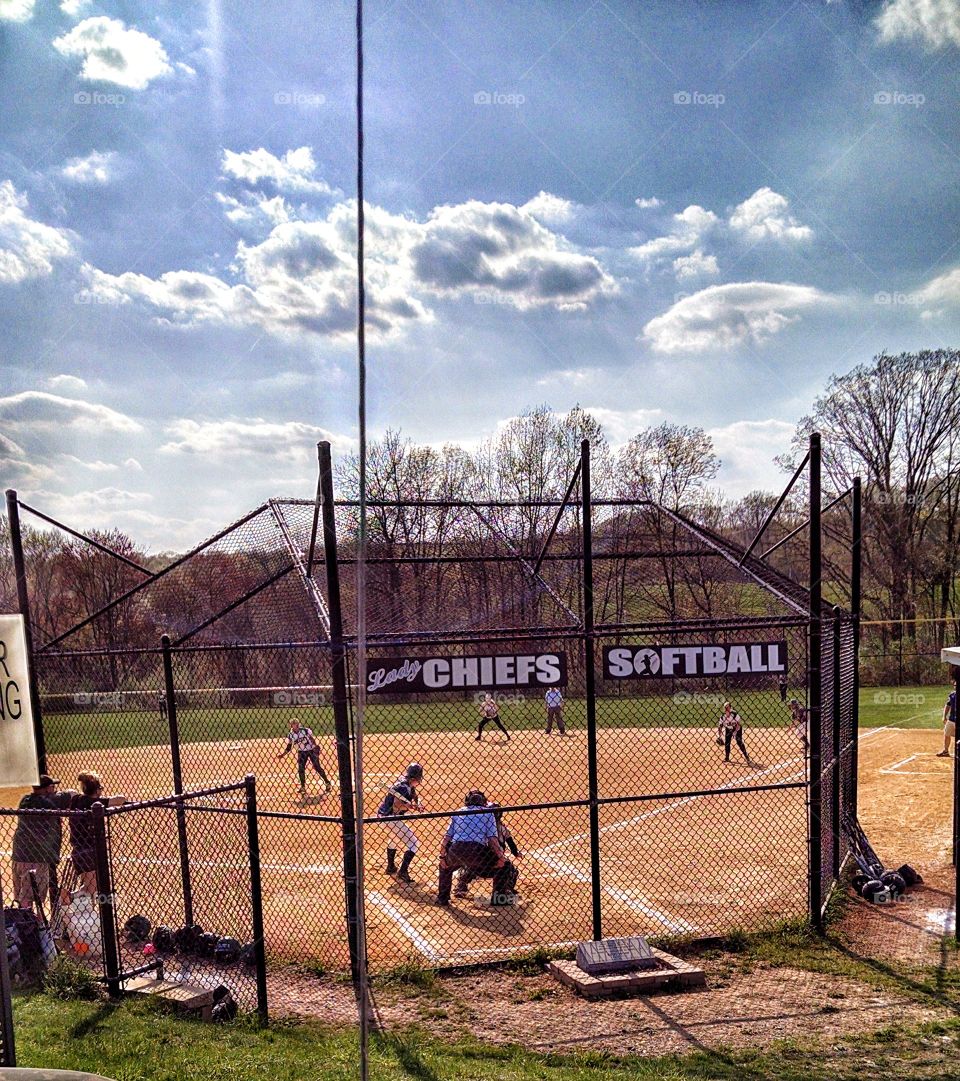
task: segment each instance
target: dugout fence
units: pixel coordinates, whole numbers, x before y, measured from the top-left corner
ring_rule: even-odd
[[[634,499],[591,500],[587,445],[563,495],[538,501],[375,500],[379,531],[368,546],[369,628],[366,657],[358,657],[352,615],[356,594],[356,507],[334,501],[328,447],[317,501],[272,501],[159,572],[133,571],[121,591],[34,648],[34,669],[46,765],[69,779],[85,768],[99,771],[109,789],[150,799],[227,782],[250,771],[257,776],[264,921],[271,958],[340,968],[357,963],[355,930],[363,916],[370,968],[387,968],[411,956],[431,965],[475,963],[541,947],[561,948],[598,933],[710,936],[806,916],[818,923],[848,854],[841,822],[856,806],[859,499],[854,491],[851,537],[852,592],[847,610],[835,609],[815,542],[789,555],[781,541],[761,557],[673,511]],[[472,788],[498,804],[521,853],[517,903],[491,906],[490,877],[467,881],[449,909],[437,908],[438,852],[451,817]],[[359,679],[366,679],[363,770],[366,892],[357,898],[354,725]],[[399,823],[376,813],[386,791],[412,761],[424,766],[423,807]],[[314,731],[331,793],[308,758],[302,800],[295,753],[279,759],[291,719]],[[402,852],[414,845],[410,885],[387,873],[387,849]],[[812,542],[819,530],[819,456],[808,457]],[[726,741],[719,719],[728,700],[743,722],[742,741]],[[550,687],[561,690],[564,733],[546,731]],[[492,694],[504,732],[490,719],[477,739],[485,694]],[[792,697],[808,723],[797,724],[788,706]],[[208,599],[198,604],[197,574]]]

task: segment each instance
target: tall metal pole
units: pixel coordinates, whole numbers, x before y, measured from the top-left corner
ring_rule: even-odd
[[[317,444],[322,494],[322,525],[330,626],[332,700],[340,791],[342,841],[347,932],[352,974],[356,988],[360,987],[361,961],[358,946],[359,897],[357,887],[357,850],[355,810],[354,806],[346,670],[346,652],[343,639],[343,625],[338,563],[331,452],[330,442],[324,441]]]
[[[116,922],[115,899],[107,846],[105,809],[102,803],[95,803],[88,813],[92,816],[94,832],[95,867],[97,890],[97,905],[100,923],[104,972],[110,998],[119,998],[121,993],[121,973]]]
[[[46,752],[38,689],[35,668],[29,598],[17,495],[13,488],[5,491],[7,513],[14,570],[16,579],[19,611],[23,618],[28,670],[29,690],[39,773],[47,773]]]
[[[592,541],[591,476],[590,467],[590,442],[584,438],[581,443],[581,484],[583,531],[583,629],[588,765],[588,781],[592,917],[592,932],[594,940],[602,939],[602,924],[598,780],[595,675],[594,610]]]
[[[181,796],[184,790],[183,783],[175,685],[172,664],[171,641],[169,635],[163,634],[161,638],[166,708],[168,723],[174,791],[177,796]],[[185,810],[182,799],[175,802],[185,923],[188,927],[193,924],[192,884],[190,872]]]
[[[958,858],[958,846],[960,846],[960,757],[957,752],[960,745],[955,731],[953,748],[954,762],[954,803],[953,826],[953,862],[955,869],[955,936],[957,933],[956,926],[960,921],[960,858]],[[956,667],[954,671],[955,707],[960,714],[960,667]]]
[[[2,903],[0,906],[0,1067],[16,1067],[14,1027],[12,1008],[12,989],[7,957],[5,923]]]
[[[853,620],[854,673],[853,686],[853,723],[850,749],[851,763],[850,814],[855,819],[858,814],[858,774],[859,740],[860,647],[862,608],[862,486],[860,476],[853,480],[851,572],[851,612]]]
[[[810,434],[809,469],[809,618],[808,651],[809,743],[808,788],[808,835],[809,917],[813,926],[820,931],[823,927],[822,852],[822,702],[821,650],[822,646],[821,611],[822,591],[821,442],[819,433]]]
[[[842,751],[841,738],[841,608],[834,605],[832,627],[832,690],[831,745],[832,763],[831,768],[832,786],[831,815],[832,847],[832,872],[835,880],[839,879],[841,863],[841,809],[842,805],[841,794],[841,755]]]
[[[265,933],[264,928],[263,907],[255,777],[248,774],[245,778],[246,811],[251,885],[251,905],[253,946],[257,992],[257,1011],[261,1021],[266,1024],[268,1018],[268,1007],[266,973]]]

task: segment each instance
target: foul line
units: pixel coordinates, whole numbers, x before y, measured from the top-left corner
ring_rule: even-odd
[[[443,952],[439,950],[409,922],[400,910],[395,907],[388,899],[378,892],[367,893],[367,902],[373,904],[393,920],[397,925],[399,929],[411,942],[420,953],[430,961],[437,961],[443,958]]]

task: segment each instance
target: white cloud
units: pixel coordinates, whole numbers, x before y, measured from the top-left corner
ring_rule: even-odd
[[[88,385],[84,379],[70,374],[58,374],[48,378],[45,382],[45,386],[51,390],[58,390],[76,393],[80,393],[87,389]]]
[[[715,256],[705,254],[698,249],[687,256],[680,256],[673,261],[673,268],[677,281],[682,283],[709,277],[717,277],[719,273],[719,267]]]
[[[271,227],[291,221],[293,217],[292,210],[281,195],[268,198],[255,195],[240,199],[217,192],[215,198],[224,209],[225,218],[240,227]]]
[[[184,419],[174,422],[165,430],[172,440],[160,447],[160,453],[196,455],[220,459],[247,456],[281,462],[305,463],[315,457],[315,444],[321,440],[328,440],[342,452],[352,451],[355,445],[352,439],[303,422],[296,421],[274,422],[258,418],[246,419],[233,418],[225,420],[200,422]]]
[[[960,2],[956,0],[889,0],[876,18],[875,22],[881,41],[888,43],[897,41],[918,39],[926,46],[936,49],[949,45],[960,45]]]
[[[663,205],[662,200],[656,197],[645,198],[641,197],[636,199],[635,200],[635,205],[641,209],[656,209]]]
[[[26,22],[32,17],[35,5],[35,0],[0,0],[0,20],[15,22]]]
[[[922,314],[927,317],[943,315],[948,310],[960,308],[960,266],[936,277],[915,294],[910,294],[911,299],[915,299],[917,307],[923,308]]]
[[[774,419],[754,421],[737,421],[725,426],[708,429],[707,434],[713,439],[714,449],[722,462],[718,481],[727,497],[737,499],[756,489],[772,490],[783,486],[779,468],[774,463],[775,457],[788,451],[795,428],[794,424]]]
[[[115,463],[105,462],[100,460],[90,461],[85,461],[71,454],[67,454],[63,456],[65,460],[76,466],[95,473],[116,472],[120,467]]]
[[[223,176],[255,187],[266,181],[281,192],[305,195],[320,195],[327,196],[338,194],[325,180],[315,178],[317,167],[311,148],[305,146],[287,151],[280,159],[263,148],[242,152],[235,152],[224,148],[221,169]]]
[[[92,0],[62,0],[60,7],[62,12],[67,15],[74,18],[79,17],[87,7],[91,6]]]
[[[14,427],[37,430],[69,428],[96,434],[107,432],[127,434],[142,431],[141,425],[129,417],[103,405],[70,398],[66,398],[40,391],[25,391],[11,396],[0,398],[0,422]]]
[[[0,487],[19,487],[25,485],[31,487],[44,481],[53,472],[48,466],[30,460],[28,453],[11,439],[0,433]]]
[[[133,457],[129,457],[122,462],[123,467],[136,472],[143,472],[143,467],[139,461]]]
[[[762,187],[733,210],[729,222],[731,229],[753,243],[769,239],[785,243],[809,241],[813,235],[810,228],[799,223],[790,212],[788,200],[768,187]]]
[[[94,151],[85,156],[73,158],[67,161],[61,170],[61,176],[65,179],[82,185],[97,184],[105,184],[115,177],[115,167],[120,155],[113,151],[105,152]]]
[[[747,282],[711,286],[678,301],[669,309],[646,324],[643,335],[655,351],[668,353],[728,349],[745,343],[757,345],[801,317],[796,312],[830,301],[829,297],[812,287],[786,283]]]
[[[0,284],[15,284],[28,279],[49,275],[53,270],[53,262],[71,255],[72,246],[67,232],[30,219],[25,212],[28,204],[25,196],[18,193],[8,179],[0,183]]]
[[[82,58],[83,62],[79,77],[87,80],[108,82],[131,89],[144,89],[154,79],[173,73],[167,55],[161,43],[142,31],[127,28],[122,21],[98,15],[84,20],[67,33],[53,41],[53,45],[62,55]]]
[[[538,220],[549,225],[561,225],[572,220],[574,213],[574,205],[571,201],[541,190],[537,195],[522,205],[519,209],[529,214]]]
[[[413,323],[431,322],[434,317],[426,302],[440,295],[454,299],[472,295],[495,295],[519,310],[548,306],[560,310],[581,309],[602,294],[615,291],[616,285],[594,256],[578,252],[519,206],[471,201],[460,205],[437,207],[424,223],[371,206],[366,208],[367,248],[368,325],[373,336],[386,337]],[[82,269],[88,286],[79,296],[102,302],[146,304],[156,310],[160,318],[182,326],[208,321],[260,327],[278,335],[311,333],[346,340],[356,333],[356,211],[353,202],[337,203],[322,220],[281,222],[260,244],[238,244],[233,267],[240,281],[232,286],[213,275],[192,271],[170,271],[155,279],[129,272],[115,277],[88,265]]]
[[[715,214],[697,205],[691,205],[672,217],[670,232],[638,246],[628,249],[629,253],[647,264],[655,264],[665,259],[690,253],[699,248],[712,231],[717,227],[719,220]]]
[[[625,444],[642,429],[662,423],[666,416],[660,408],[619,410],[595,406],[584,405],[584,411],[589,414],[601,424],[611,446],[615,448]]]

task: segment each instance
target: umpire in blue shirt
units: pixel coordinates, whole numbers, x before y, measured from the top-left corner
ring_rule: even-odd
[[[493,809],[488,813],[458,813],[453,815],[441,846],[437,905],[449,906],[454,873],[461,868],[467,870],[472,877],[489,877],[493,879],[491,899],[491,906],[504,906],[513,904],[518,873],[514,864],[505,856],[498,838],[498,831]],[[473,790],[466,794],[464,811],[486,807],[488,802],[483,792]]]

